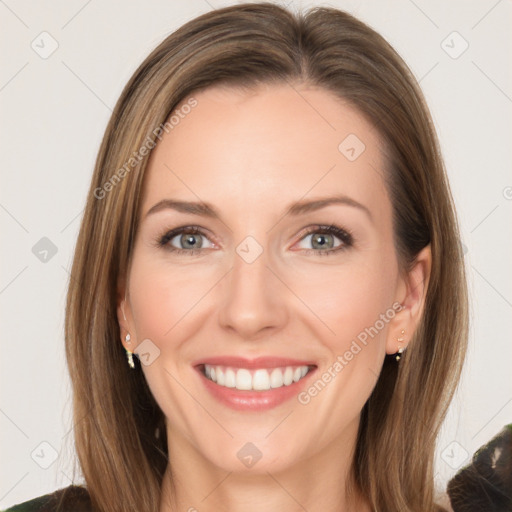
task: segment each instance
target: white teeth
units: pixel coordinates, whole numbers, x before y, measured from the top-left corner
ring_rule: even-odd
[[[270,384],[272,388],[278,388],[283,386],[283,375],[282,371],[278,368],[277,368],[272,371],[272,372],[270,376]],[[306,372],[307,374],[307,370],[306,368]]]
[[[204,373],[206,377],[221,386],[243,390],[250,390],[261,391],[278,388],[291,385],[292,383],[297,382],[308,374],[309,368],[307,365],[295,367],[290,366],[270,369],[260,369],[252,370],[241,368],[236,368],[210,365],[204,364]]]
[[[261,369],[255,372],[252,378],[252,388],[255,390],[266,390],[270,389],[270,378],[267,370]]]
[[[291,384],[293,380],[293,370],[291,367],[287,367],[284,373],[283,378],[284,385],[288,385],[287,386]]]
[[[236,388],[240,390],[252,390],[252,379],[251,375],[249,371],[245,369],[239,369],[236,374]]]
[[[236,386],[236,379],[235,372],[231,369],[227,369],[225,375],[225,386],[231,388],[237,387]]]

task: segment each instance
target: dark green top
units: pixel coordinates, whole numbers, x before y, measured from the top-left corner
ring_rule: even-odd
[[[71,485],[71,486],[58,490],[54,492],[22,503],[14,506],[3,512],[93,512],[92,505],[89,496],[88,491],[83,487]]]
[[[512,512],[512,424],[508,424],[497,435],[475,452],[470,463],[459,471],[448,483],[447,491],[454,512]]]

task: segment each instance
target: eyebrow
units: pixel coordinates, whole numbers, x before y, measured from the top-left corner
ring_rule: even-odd
[[[318,199],[298,201],[290,205],[285,211],[283,215],[300,216],[321,209],[334,204],[340,204],[350,206],[358,209],[365,213],[372,222],[374,220],[370,211],[366,206],[347,196],[343,195],[337,195]],[[171,209],[180,212],[217,219],[222,218],[215,207],[208,203],[199,201],[182,201],[171,199],[163,199],[150,208],[144,217],[147,218],[148,216],[166,209]]]

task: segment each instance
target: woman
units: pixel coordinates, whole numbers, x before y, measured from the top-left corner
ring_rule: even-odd
[[[272,4],[248,4],[219,9],[194,19],[169,36],[143,62],[123,91],[107,128],[97,161],[76,249],[66,308],[66,350],[73,386],[76,447],[86,488],[70,487],[42,500],[46,510],[158,511],[281,510],[434,511],[433,458],[436,437],[460,374],[467,343],[466,283],[456,218],[434,129],[421,92],[407,66],[383,38],[352,16],[331,8],[317,8],[299,16]]]

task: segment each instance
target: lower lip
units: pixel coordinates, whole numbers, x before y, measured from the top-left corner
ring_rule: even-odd
[[[280,405],[293,397],[298,395],[311,374],[313,374],[316,368],[309,371],[302,379],[289,385],[263,391],[244,391],[219,385],[207,378],[203,373],[201,369],[197,369],[201,378],[208,391],[218,400],[229,407],[241,411],[259,411],[271,409]]]

